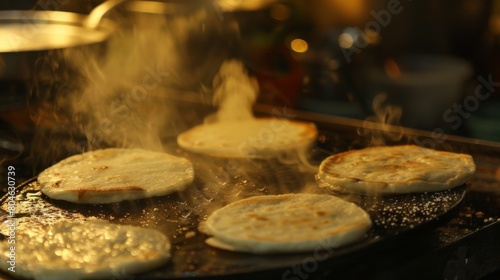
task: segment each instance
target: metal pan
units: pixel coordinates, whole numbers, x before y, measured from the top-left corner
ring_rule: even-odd
[[[98,6],[88,15],[60,11],[14,10],[0,11],[0,80],[14,80],[29,81],[33,76],[34,63],[37,58],[43,55],[45,51],[86,46],[102,43],[110,37],[116,27],[112,21],[101,18],[111,9],[125,0],[110,0]]]

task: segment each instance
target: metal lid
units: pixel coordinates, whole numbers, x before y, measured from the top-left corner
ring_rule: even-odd
[[[106,40],[114,29],[114,25],[110,20],[103,19],[95,29],[84,25],[86,15],[67,12],[51,11],[29,11],[0,11],[0,53],[14,52],[35,51],[64,48],[97,43]]]

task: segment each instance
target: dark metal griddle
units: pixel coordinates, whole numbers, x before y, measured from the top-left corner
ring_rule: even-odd
[[[484,161],[482,150],[488,153],[486,159],[491,159],[491,152],[500,153],[500,147],[468,142],[462,139],[455,139],[435,148],[473,153],[479,168],[477,176],[467,184],[447,191],[425,194],[389,196],[378,199],[371,197],[347,195],[343,198],[358,204],[370,213],[374,226],[365,239],[357,243],[333,250],[318,245],[318,250],[310,253],[265,255],[255,255],[225,251],[212,248],[203,242],[207,237],[197,231],[198,221],[205,218],[202,212],[196,211],[196,204],[206,198],[200,197],[198,202],[192,196],[205,186],[199,176],[186,192],[169,196],[105,205],[80,205],[50,199],[41,194],[35,178],[18,186],[17,206],[18,230],[22,230],[23,226],[42,226],[60,220],[105,219],[115,223],[130,224],[159,229],[172,240],[173,258],[168,264],[156,270],[137,276],[133,279],[227,278],[250,279],[331,279],[334,275],[338,279],[356,279],[377,278],[379,274],[388,279],[395,275],[400,276],[408,272],[395,267],[394,263],[418,257],[423,252],[429,254],[443,246],[453,244],[473,232],[465,234],[454,232],[448,228],[456,223],[465,223],[457,218],[477,218],[477,232],[489,227],[498,227],[498,209],[494,201],[488,204],[470,206],[471,200],[478,195],[474,188],[485,183],[485,167],[492,164]],[[311,160],[317,163],[330,154],[354,148],[370,145],[367,136],[358,136],[359,123],[337,118],[326,118],[295,112],[295,118],[314,121],[321,132],[317,145],[313,148]],[[314,172],[301,172],[292,168],[275,165],[275,172],[281,177],[293,172],[290,178],[301,178],[301,183],[314,185]],[[406,136],[417,133],[416,137],[426,137],[425,132],[405,131]],[[392,144],[409,143],[408,138],[403,138]],[[0,200],[2,209],[6,209],[6,196]],[[478,213],[478,207],[491,207],[490,211],[482,210]],[[437,236],[435,232],[450,235],[447,240],[442,236]],[[251,181],[253,187],[259,188],[259,181]],[[483,273],[488,273],[500,268],[491,267]],[[405,249],[394,249],[403,244]],[[249,179],[240,177],[234,180]]]
[[[199,217],[182,197],[177,194],[173,195],[130,202],[116,203],[105,205],[81,205],[51,199],[42,194],[35,178],[18,187],[19,193],[16,198],[17,203],[18,231],[34,227],[41,227],[62,220],[81,220],[102,219],[121,224],[129,224],[158,229],[170,237],[173,244],[173,259],[167,266],[144,275],[145,278],[171,279],[176,278],[218,276],[223,276],[285,268],[298,264],[310,254],[294,254],[256,255],[228,252],[211,248],[204,243],[206,237],[197,231]],[[360,205],[369,212],[375,225],[363,241],[341,248],[329,251],[318,243],[318,248],[328,253],[329,258],[333,258],[356,252],[362,253],[363,249],[400,233],[420,227],[441,217],[459,203],[465,195],[465,187],[461,186],[452,190],[430,194],[393,196],[382,198],[351,196],[345,198]],[[2,200],[2,208],[6,209],[8,201],[5,196]],[[1,233],[7,235],[7,231]]]

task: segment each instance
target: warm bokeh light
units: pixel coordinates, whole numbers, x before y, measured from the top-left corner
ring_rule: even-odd
[[[340,47],[345,48],[347,49],[352,47],[354,43],[354,39],[352,35],[346,32],[343,33],[338,36],[338,40]]]
[[[308,48],[308,44],[305,40],[301,39],[295,39],[291,41],[290,46],[292,50],[298,53],[303,53],[307,52]]]

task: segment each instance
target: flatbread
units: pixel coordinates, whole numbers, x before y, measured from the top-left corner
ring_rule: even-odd
[[[375,195],[430,192],[446,190],[463,184],[475,174],[475,165],[471,155],[434,150],[413,145],[402,145],[400,146],[381,146],[349,151],[330,156],[321,163],[316,178],[321,187],[343,192]]]
[[[217,248],[258,254],[313,251],[320,246],[332,247],[340,247],[361,240],[365,235],[372,225],[369,215],[362,209],[354,204],[331,195],[309,194],[285,194],[281,195],[257,196],[237,201],[213,212],[199,227],[200,231],[212,236],[206,243]]]
[[[98,204],[118,202],[126,200],[133,200],[150,197],[166,195],[183,189],[193,181],[194,173],[192,165],[188,160],[163,153],[137,149],[130,149],[108,148],[72,156],[61,161],[41,172],[38,177],[42,192],[51,198],[78,203],[89,203]]]
[[[276,118],[262,118],[258,119],[250,119],[245,121],[231,122],[221,122],[196,126],[178,136],[177,141],[178,145],[187,151],[214,156],[225,157],[271,157],[281,153],[285,153],[293,151],[300,151],[309,148],[313,143],[317,136],[317,129],[313,123],[294,121]]]
[[[0,250],[2,258],[0,265],[1,269],[15,276],[33,279],[120,279],[156,268],[166,263],[170,257],[170,243],[168,238],[163,234],[155,230],[132,226],[112,224],[106,221],[76,222],[65,221],[54,224],[42,230],[27,232],[16,235],[15,243],[9,244],[7,240],[0,242]],[[12,252],[14,252],[14,263],[10,263]],[[15,264],[14,271],[11,271],[12,264]],[[10,246],[15,246],[14,251]]]

